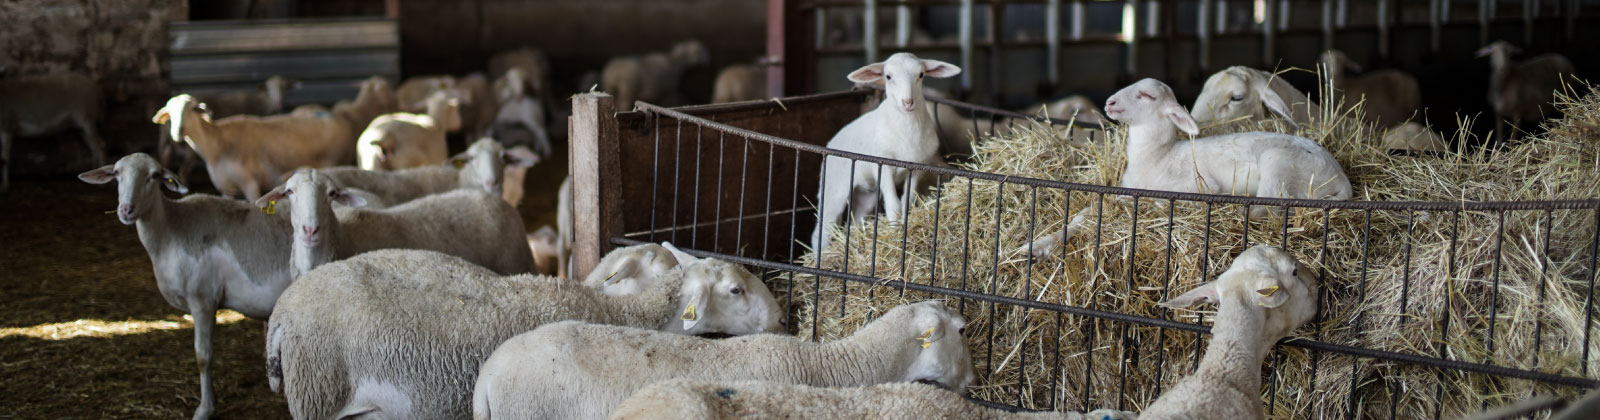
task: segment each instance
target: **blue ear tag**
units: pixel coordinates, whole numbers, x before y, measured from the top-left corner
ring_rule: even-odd
[[[727,399],[736,394],[736,392],[730,389],[726,388],[722,388],[717,391],[716,395],[722,398]]]

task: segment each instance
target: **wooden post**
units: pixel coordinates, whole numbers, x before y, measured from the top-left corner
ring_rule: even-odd
[[[573,272],[568,274],[574,279],[584,279],[611,247],[610,239],[622,233],[621,187],[614,181],[608,184],[601,181],[601,173],[615,176],[620,173],[618,150],[618,128],[613,97],[605,93],[586,93],[575,96],[572,101],[573,113],[569,121],[569,167],[572,184],[574,239],[572,247]]]

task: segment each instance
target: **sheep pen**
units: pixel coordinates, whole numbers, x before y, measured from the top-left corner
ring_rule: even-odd
[[[1171,290],[1184,291],[1221,273],[1250,243],[1282,245],[1321,276],[1323,306],[1317,320],[1292,336],[1335,345],[1530,371],[1569,378],[1600,378],[1600,340],[1588,338],[1597,317],[1591,310],[1600,190],[1600,89],[1583,85],[1558,98],[1565,118],[1548,122],[1548,132],[1495,150],[1457,150],[1436,155],[1392,155],[1384,150],[1380,133],[1359,123],[1360,104],[1345,109],[1324,102],[1324,117],[1294,133],[1317,141],[1339,160],[1356,189],[1356,201],[1464,203],[1495,201],[1577,200],[1560,209],[1528,206],[1511,209],[1294,209],[1281,215],[1245,220],[1243,205],[1150,198],[1123,200],[1111,194],[1065,190],[944,175],[941,186],[919,197],[902,224],[870,219],[833,231],[836,239],[821,255],[807,253],[794,264],[875,278],[874,287],[796,272],[773,280],[775,289],[789,290],[797,335],[826,341],[842,337],[896,305],[927,298],[924,292],[899,290],[902,282],[1186,323],[1209,324],[1203,312],[1165,310],[1156,306]],[[1112,321],[1077,314],[959,299],[978,375],[970,396],[1027,408],[1084,410],[1102,407],[1138,411],[1190,371],[1205,343],[1189,331]],[[1264,367],[1269,417],[1344,418],[1353,411],[1365,418],[1455,418],[1542,394],[1573,399],[1581,388],[1280,345]],[[1124,167],[1126,132],[1112,127],[1105,143],[1075,144],[1058,139],[1050,127],[1026,123],[976,143],[973,159],[956,165],[962,170],[1092,185],[1118,185]],[[1028,243],[1062,229],[1074,214],[1086,215],[1085,229],[1041,259],[1027,259]],[[1291,132],[1278,121],[1235,122],[1203,130],[1203,134],[1257,130]],[[1458,134],[1455,143],[1467,144],[1469,134]]]

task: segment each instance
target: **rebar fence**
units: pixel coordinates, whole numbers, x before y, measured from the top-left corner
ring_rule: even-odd
[[[1538,394],[1570,399],[1600,385],[1600,339],[1594,338],[1596,259],[1600,238],[1600,199],[1523,202],[1400,202],[1279,199],[1142,190],[1072,183],[892,160],[824,148],[826,140],[870,103],[871,93],[857,91],[730,106],[669,109],[639,102],[637,112],[615,114],[612,152],[617,171],[599,175],[594,201],[625,209],[598,230],[596,248],[669,241],[692,254],[758,267],[787,311],[791,332],[815,340],[839,339],[900,302],[943,299],[970,321],[964,333],[979,379],[968,395],[996,406],[1035,410],[1141,409],[1199,365],[1210,312],[1164,309],[1155,304],[1214,278],[1245,248],[1260,243],[1281,246],[1317,272],[1321,284],[1317,319],[1274,347],[1264,368],[1262,396],[1270,414],[1298,418],[1456,418]],[[833,182],[821,168],[825,159],[882,177],[909,170],[933,181],[899,214],[861,218],[833,231],[833,246],[814,252],[809,248],[821,201],[817,186]],[[936,100],[970,115],[1065,131],[1070,123]],[[1061,231],[1075,215],[1084,227],[1059,237],[1048,254],[1036,256],[1035,240]],[[908,175],[900,190],[918,189]],[[608,98],[588,104],[609,110]],[[1548,409],[1518,415],[1547,416]]]

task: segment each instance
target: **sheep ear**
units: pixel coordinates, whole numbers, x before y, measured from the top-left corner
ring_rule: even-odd
[[[1170,101],[1165,111],[1167,115],[1178,128],[1184,132],[1191,135],[1197,135],[1199,131],[1197,124],[1187,110],[1186,110],[1175,101]]]
[[[526,146],[517,146],[510,149],[505,152],[505,157],[507,164],[527,168],[537,165],[541,160],[538,155],[533,152]]]
[[[884,63],[880,62],[867,65],[854,71],[847,76],[847,79],[856,83],[872,83],[880,80],[883,76]]]
[[[922,63],[927,76],[938,78],[948,78],[960,74],[962,69],[952,64],[936,60],[927,59],[923,59]]]
[[[686,293],[684,301],[686,305],[680,317],[682,323],[682,327],[685,332],[691,331],[702,319],[708,309],[707,306],[712,287],[709,284],[696,285],[691,286],[685,290]]]
[[[286,187],[280,185],[258,198],[255,203],[265,214],[275,214],[276,203],[286,197]]]
[[[166,170],[163,170],[163,178],[164,176],[163,186],[169,190],[181,194],[185,194],[189,193],[189,189],[183,183],[178,180],[176,175],[170,171]]]
[[[677,248],[669,242],[663,242],[662,246],[668,250],[674,256],[677,261],[679,266],[690,266],[701,262],[701,260]]]
[[[1159,306],[1170,308],[1186,308],[1191,307],[1197,304],[1208,303],[1213,303],[1217,301],[1217,292],[1214,283],[1209,282],[1196,287],[1196,288],[1177,297],[1164,302],[1159,303]]]
[[[1259,306],[1270,308],[1276,308],[1286,303],[1289,298],[1289,293],[1283,291],[1281,286],[1275,280],[1271,284],[1255,291],[1256,295],[1255,298]]]
[[[153,123],[158,124],[166,124],[170,119],[170,114],[167,108],[165,107],[158,110],[158,111],[152,118]]]
[[[1269,82],[1257,87],[1258,96],[1262,103],[1271,112],[1286,120],[1293,128],[1297,130],[1301,128],[1300,124],[1295,120],[1288,106],[1282,99],[1270,86]]]
[[[454,168],[459,169],[464,167],[470,159],[465,153],[464,153],[451,157],[446,163]]]
[[[933,343],[943,339],[946,334],[945,328],[945,324],[941,318],[930,313],[924,313],[918,317],[918,320],[914,324],[918,333],[914,338],[923,349],[929,348]]]
[[[366,206],[368,203],[365,198],[352,193],[348,190],[343,188],[334,189],[334,193],[333,197],[334,201],[352,208],[357,208]]]
[[[116,171],[114,165],[108,165],[79,174],[78,178],[86,183],[95,184],[104,184],[115,180],[116,176]]]
[[[1483,47],[1476,51],[1476,57],[1480,58],[1487,57],[1493,53],[1495,45],[1491,44]]]

